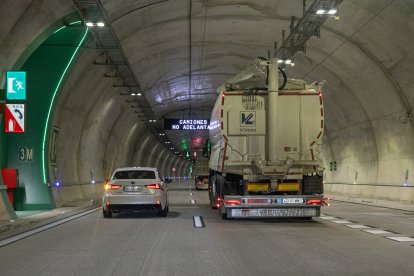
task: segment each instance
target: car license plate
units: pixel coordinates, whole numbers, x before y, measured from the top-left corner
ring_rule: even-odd
[[[282,201],[283,204],[299,204],[304,202],[304,199],[302,198],[283,198]]]
[[[125,186],[124,189],[125,192],[140,192],[142,191],[142,187],[138,186]]]
[[[232,217],[303,217],[316,216],[316,208],[284,208],[282,209],[232,209],[231,212]]]

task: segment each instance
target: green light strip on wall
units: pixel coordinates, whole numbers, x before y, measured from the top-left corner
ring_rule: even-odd
[[[47,115],[46,121],[44,129],[44,133],[42,147],[42,157],[43,177],[43,181],[46,185],[46,161],[45,163],[46,157],[46,150],[45,150],[47,131],[48,133],[48,127],[51,111],[54,103],[55,97],[62,81],[75,56],[83,42],[88,32],[88,28],[87,27],[83,36],[71,57],[60,78],[59,82],[58,82],[53,94],[52,98]]]
[[[68,26],[63,26],[61,27],[55,31],[54,32],[53,34],[55,34],[63,29],[67,27]]]
[[[64,28],[69,27],[65,25],[61,27],[55,31],[54,32],[53,34],[55,34],[63,29],[66,29]],[[69,22],[69,26],[71,26],[75,24],[82,23],[82,21],[75,21],[70,23]]]
[[[82,21],[75,21],[71,23],[68,24],[70,25],[79,24],[77,23],[82,23]]]

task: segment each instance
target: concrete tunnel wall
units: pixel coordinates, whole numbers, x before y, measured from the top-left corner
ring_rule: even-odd
[[[94,188],[90,181],[94,180],[98,183],[102,183],[105,178],[109,178],[115,168],[123,166],[140,166],[157,167],[162,176],[167,176],[171,169],[167,167],[160,167],[160,156],[165,153],[164,158],[168,160],[175,158],[146,127],[144,123],[139,120],[134,112],[125,101],[128,97],[119,95],[119,88],[113,88],[115,78],[105,78],[103,74],[108,73],[108,67],[98,66],[93,63],[100,53],[96,50],[84,49],[77,58],[77,62],[72,68],[59,95],[54,113],[52,126],[60,128],[57,142],[56,153],[56,166],[51,167],[51,174],[56,179],[60,180],[62,184],[59,188],[60,192],[60,198],[64,198],[63,202],[87,197],[95,193],[100,196],[102,188]],[[62,192],[65,188],[69,193]],[[179,175],[183,175],[180,170]]]
[[[150,155],[142,156],[140,163],[134,163],[135,148],[142,148],[139,143],[148,137],[152,142],[154,156],[157,151],[164,151],[165,147],[149,132],[142,133],[146,126],[135,115],[132,109],[125,102],[126,98],[119,95],[120,90],[112,87],[116,80],[103,77],[104,73],[108,73],[112,68],[96,66],[92,64],[100,54],[98,50],[82,49],[78,54],[59,91],[50,126],[51,131],[57,128],[58,136],[56,143],[56,161],[53,165],[49,165],[50,183],[58,181],[62,184],[59,188],[51,187],[57,206],[63,205],[67,202],[75,200],[100,197],[102,193],[102,181],[108,177],[116,167],[125,166],[158,166],[172,163],[160,163],[159,156],[150,160]],[[13,7],[16,11],[12,19],[8,16],[7,24],[2,24],[1,67],[1,83],[4,88],[4,76],[6,70],[17,69],[37,46],[41,44],[48,36],[44,34],[46,29],[58,29],[61,25],[55,22],[74,10],[73,4],[67,1],[55,1],[56,7],[52,5],[46,5],[41,1],[33,1],[28,5],[8,1],[9,7]],[[169,160],[175,160],[176,156],[167,151],[162,158]],[[162,175],[168,175],[172,168],[158,167]],[[91,184],[92,179],[96,181],[96,185]],[[185,175],[180,170],[179,175]],[[42,12],[47,13],[46,18]]]
[[[410,16],[414,11],[414,4],[408,1],[356,1],[345,1],[341,4],[339,21],[329,20],[322,29],[321,38],[308,41],[306,54],[298,53],[295,57],[296,66],[287,69],[290,76],[310,81],[326,79],[327,83],[324,90],[325,112],[324,145],[322,151],[326,168],[326,192],[345,195],[413,202],[414,164],[414,130],[411,110],[414,103],[413,83],[412,78],[414,59],[413,43],[414,23]],[[163,161],[146,158],[147,151],[152,148],[163,149],[154,142],[150,133],[142,131],[143,126],[128,109],[123,111],[124,99],[112,85],[115,80],[102,77],[107,67],[94,66],[92,62],[99,56],[99,51],[82,48],[60,91],[52,124],[60,127],[58,143],[57,168],[49,167],[51,178],[62,177],[62,182],[72,186],[70,192],[59,191],[59,202],[85,197],[90,191],[84,192],[80,187],[91,181],[91,171],[95,180],[103,180],[113,168],[127,164],[161,164],[160,172],[167,175],[171,167],[176,166],[182,176],[186,173],[186,161],[178,159],[171,154],[161,154],[157,157]],[[72,1],[17,1],[7,0],[1,2],[0,53],[1,85],[3,89],[5,71],[18,67],[41,40],[44,31],[54,25],[62,18],[75,10]],[[338,171],[329,171],[329,161],[337,161]],[[403,187],[404,181],[409,187]]]
[[[349,11],[341,16],[341,21],[329,23],[324,29],[320,39],[316,39],[309,43],[307,55],[297,54],[294,61],[302,66],[295,66],[294,72],[309,81],[326,79],[327,83],[324,90],[325,112],[325,130],[323,152],[326,170],[325,192],[344,195],[409,202],[414,202],[413,176],[414,170],[414,142],[412,112],[414,98],[412,77],[414,56],[413,41],[414,22],[410,19],[414,8],[413,4],[406,1],[383,1],[369,2],[344,1],[340,11]],[[330,161],[337,161],[337,171],[330,171]],[[406,117],[407,112],[411,118]]]

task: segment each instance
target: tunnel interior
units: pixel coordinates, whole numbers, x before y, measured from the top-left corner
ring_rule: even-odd
[[[14,2],[10,0],[0,4],[2,14],[8,13],[8,21],[1,24],[0,47],[1,89],[6,88],[5,72],[22,70],[27,72],[26,133],[1,133],[0,161],[3,168],[17,168],[19,172],[19,188],[16,194],[16,210],[47,209],[75,200],[99,195],[104,181],[115,168],[123,166],[156,166],[164,177],[189,177],[192,160],[184,155],[187,151],[199,153],[208,136],[208,131],[155,131],[154,123],[161,129],[165,118],[192,119],[208,119],[217,96],[216,89],[253,59],[274,53],[274,41],[282,41],[282,30],[288,30],[292,17],[301,18],[303,10],[302,1],[198,1],[100,1],[103,13],[117,38],[143,93],[139,96],[130,93],[116,71],[124,65],[107,61],[107,49],[98,45],[92,27],[87,27],[74,3],[62,0],[51,2],[37,0]],[[411,1],[375,0],[360,1],[348,0],[339,4],[339,18],[329,17],[320,29],[320,36],[311,38],[306,44],[306,52],[296,52],[293,66],[285,66],[286,73],[291,78],[303,79],[309,82],[327,80],[323,89],[324,107],[324,131],[322,153],[325,166],[324,178],[326,193],[413,203],[414,134],[412,108],[414,101],[412,74],[413,59],[414,5]],[[20,148],[33,148],[33,159],[25,162],[19,159]],[[152,113],[147,112],[138,97],[145,98]]]

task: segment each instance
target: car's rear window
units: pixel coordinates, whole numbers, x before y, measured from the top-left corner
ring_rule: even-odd
[[[114,174],[113,179],[156,179],[155,175],[155,171],[149,170],[133,170],[129,171],[118,171]]]

